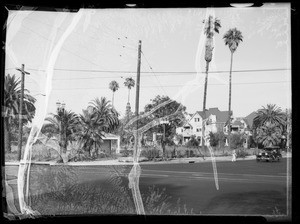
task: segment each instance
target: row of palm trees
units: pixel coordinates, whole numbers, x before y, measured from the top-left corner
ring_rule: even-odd
[[[205,24],[204,32],[206,36],[205,53],[206,69],[206,73],[204,86],[203,105],[203,115],[205,119],[206,113],[205,115],[206,106],[207,88],[209,65],[210,61],[211,63],[214,48],[213,43],[214,34],[219,32],[220,27],[221,29],[221,23],[219,19],[215,18],[211,15],[209,15],[208,19],[203,21]],[[229,97],[228,122],[229,132],[228,140],[230,141],[230,137],[231,129],[230,131],[231,109],[231,81],[232,73],[233,55],[237,48],[240,42],[243,41],[243,37],[241,31],[240,32],[237,28],[234,28],[230,29],[225,33],[223,37],[225,44],[229,47],[231,54],[230,68],[229,79]],[[204,124],[203,122],[202,132],[202,136],[204,136]],[[204,144],[204,141],[202,141],[202,148]],[[230,146],[230,142],[229,143]]]
[[[135,80],[131,77],[127,77],[125,80],[124,84],[128,89],[128,104],[130,100],[130,92],[131,88],[135,86]],[[117,81],[114,80],[109,83],[109,89],[112,90],[113,93],[112,98],[112,105],[114,105],[114,93],[119,89],[119,85]]]
[[[45,119],[48,123],[45,124],[42,129],[42,133],[46,134],[49,138],[53,136],[59,139],[60,152],[63,162],[67,161],[66,153],[68,144],[70,144],[74,141],[78,142],[83,150],[89,153],[89,155],[98,154],[99,149],[101,149],[101,144],[106,133],[113,133],[120,125],[119,115],[110,102],[105,97],[101,97],[101,99],[97,98],[91,101],[86,109],[82,110],[82,114],[77,115],[74,112],[65,110],[59,111],[56,114],[52,113]]]

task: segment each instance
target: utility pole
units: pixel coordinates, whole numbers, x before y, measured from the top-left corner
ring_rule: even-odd
[[[21,159],[22,141],[22,129],[23,127],[22,120],[23,116],[22,118],[23,111],[22,113],[23,106],[24,92],[24,90],[25,74],[29,75],[30,73],[25,71],[25,66],[23,63],[21,68],[17,68],[15,69],[21,72],[21,94],[20,98],[19,119],[19,131],[18,148],[18,161],[22,160]]]
[[[135,112],[135,116],[137,117],[136,130],[135,144],[134,157],[134,162],[139,162],[136,160],[138,160],[137,156],[138,148],[139,139],[138,138],[138,125],[139,107],[139,101],[140,83],[140,74],[141,56],[141,40],[139,40],[138,51],[138,57],[137,72],[137,76],[136,91],[136,95]]]

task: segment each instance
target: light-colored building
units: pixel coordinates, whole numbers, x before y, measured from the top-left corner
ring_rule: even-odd
[[[192,116],[188,117],[187,117],[185,122],[183,122],[181,126],[176,128],[176,133],[182,135],[183,137],[183,144],[184,144],[189,141],[192,136],[194,135],[200,140],[200,144],[202,144],[202,124],[204,116],[202,115],[204,115],[202,111],[196,111]],[[211,132],[215,133],[219,131],[223,131],[224,126],[228,117],[228,111],[221,111],[217,108],[211,108],[207,110],[206,109],[205,116],[207,119],[208,117],[209,125],[206,126],[207,132]]]

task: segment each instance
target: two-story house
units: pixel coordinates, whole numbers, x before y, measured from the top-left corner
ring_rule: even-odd
[[[202,144],[202,122],[204,118],[204,115],[202,111],[197,111],[189,118],[179,127],[176,129],[176,133],[182,135],[183,137],[184,143],[188,142],[191,137],[195,134],[196,138],[200,139],[200,144]],[[218,131],[222,131],[228,117],[228,111],[221,111],[217,108],[209,108],[209,109],[205,111],[205,117],[209,119],[209,125],[205,127],[207,128],[205,129],[209,129],[205,131],[210,131],[214,133]]]

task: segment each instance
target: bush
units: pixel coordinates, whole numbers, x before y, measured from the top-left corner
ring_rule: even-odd
[[[232,134],[230,138],[230,144],[231,148],[236,149],[243,146],[244,139],[243,138],[241,134]]]
[[[199,142],[200,143],[196,138],[194,135],[190,137],[192,138],[187,142],[186,146],[189,147],[194,147],[199,146]]]
[[[246,158],[244,157],[251,155],[244,149],[238,149],[236,153],[237,153],[237,158]]]
[[[124,150],[120,150],[120,154],[122,157],[126,157],[134,155],[133,154],[133,150],[123,149]]]
[[[154,158],[158,158],[160,155],[160,150],[159,150],[155,148],[145,148],[141,151],[141,155],[139,156],[145,157],[149,160],[153,160]]]

